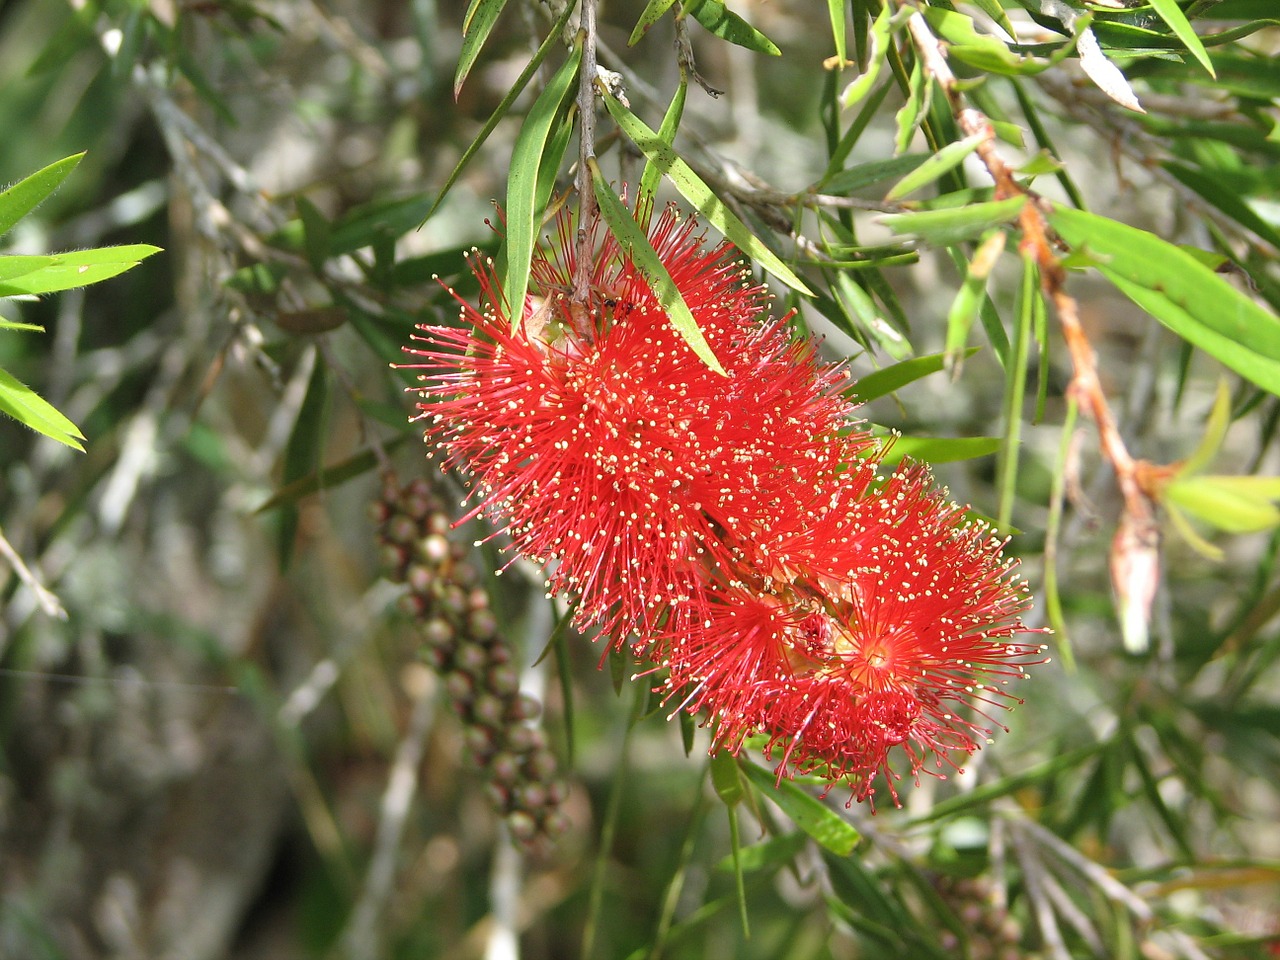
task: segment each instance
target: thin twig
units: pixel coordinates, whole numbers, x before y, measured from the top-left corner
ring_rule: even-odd
[[[594,254],[590,227],[597,215],[597,209],[592,178],[595,155],[595,106],[597,65],[596,42],[596,0],[581,0],[579,28],[582,46],[579,89],[577,97],[580,137],[576,184],[579,196],[579,213],[576,254],[574,259],[573,282],[570,303],[576,307],[575,315],[585,317],[590,301]]]
[[[37,576],[25,563],[5,536],[2,528],[0,528],[0,554],[8,561],[19,578],[32,592],[41,608],[48,615],[60,620],[68,620],[68,613],[55,594],[45,587]]]
[[[406,731],[397,748],[380,805],[380,815],[371,859],[362,889],[343,937],[345,955],[348,960],[372,960],[383,955],[380,921],[392,893],[400,844],[417,784],[417,774],[436,705],[434,676],[422,669],[415,677],[413,708]]]

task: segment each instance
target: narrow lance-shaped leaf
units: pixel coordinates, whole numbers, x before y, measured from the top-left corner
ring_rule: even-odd
[[[137,244],[77,251],[56,255],[51,264],[0,283],[0,297],[46,294],[81,287],[111,278],[132,268],[142,260],[159,252],[160,248],[144,244]]]
[[[694,172],[657,134],[607,92],[601,96],[611,115],[622,130],[669,179],[679,192],[715,227],[742,252],[758,262],[763,268],[793,289],[807,296],[812,296],[812,292],[783,262],[738,219]]]
[[[34,391],[4,370],[0,368],[0,411],[11,416],[32,429],[79,451],[84,449],[80,442],[85,437],[76,425]]]
[[[79,163],[85,153],[81,153],[60,160],[26,177],[0,193],[0,235],[7,233],[15,224],[29,213],[53,192]]]
[[[928,375],[938,372],[945,367],[944,354],[931,354],[906,360],[859,378],[850,389],[859,402],[869,402],[879,397],[893,392],[905,385]],[[977,352],[977,346],[964,351],[964,356],[968,357]]]
[[[886,201],[896,201],[928,184],[933,182],[957,166],[985,140],[985,134],[977,133],[955,142],[949,143],[910,172],[891,188],[885,197]]]
[[[641,14],[628,40],[628,46],[634,46],[649,29],[660,20],[671,7],[676,0],[649,0]]]
[[[1280,320],[1185,251],[1150,233],[1094,214],[1056,206],[1050,216],[1051,225],[1069,244],[1095,258],[1098,270],[1157,320],[1258,385],[1274,393],[1280,393]]]
[[[885,4],[880,13],[876,18],[869,33],[870,46],[862,74],[851,82],[841,94],[841,103],[844,108],[848,109],[865,97],[872,88],[880,74],[887,56],[890,39],[892,4]]]
[[[965,206],[898,214],[885,214],[879,219],[897,234],[914,234],[935,245],[944,246],[981,234],[992,227],[1015,220],[1028,200],[1024,195],[1003,200],[974,203]]]
[[[961,364],[963,351],[970,331],[979,314],[985,298],[987,278],[1005,247],[1006,233],[1002,230],[997,229],[989,232],[966,267],[966,275],[949,311],[944,353],[947,364],[953,375],[958,374]]]
[[[844,0],[828,0],[828,10],[838,64],[841,70],[848,61],[847,52],[845,9]]]
[[[521,72],[512,87],[489,116],[481,130],[468,146],[440,189],[423,223],[433,214],[469,163],[525,88],[552,49],[560,44],[562,33],[576,7],[572,4],[566,4],[564,10],[552,27],[529,62]]]
[[[456,101],[467,77],[507,0],[473,0],[464,22],[464,35],[455,76],[453,93]]]
[[[617,239],[642,272],[673,326],[698,357],[711,369],[723,375],[728,375],[711,349],[675,283],[642,230],[605,179],[597,165],[593,164],[592,171],[594,190],[602,217],[613,231]]]
[[[773,801],[806,833],[829,851],[838,856],[847,857],[853,850],[859,839],[859,833],[852,825],[790,780],[777,781],[774,774],[753,763],[743,760],[739,763],[747,778],[766,796]]]
[[[779,57],[782,52],[769,38],[753,27],[741,17],[728,9],[723,0],[688,0],[685,6],[685,12],[696,20],[712,34],[734,44],[756,52]]]
[[[0,257],[0,283],[29,274],[37,270],[54,265],[58,262],[56,257],[50,256],[28,255],[9,255]]]
[[[1204,46],[1175,0],[1148,0],[1152,8],[1165,22],[1210,75],[1216,77],[1215,70]]]
[[[668,149],[673,149],[675,135],[682,117],[687,97],[688,83],[686,78],[682,76],[675,94],[664,116],[658,135]],[[656,191],[663,171],[650,159],[645,165],[640,182],[639,196],[652,196]]]
[[[536,100],[524,122],[513,149],[508,185],[506,216],[506,281],[503,287],[512,325],[522,318],[531,262],[542,213],[535,208],[540,167],[544,159],[547,142],[555,125],[570,101],[581,59],[580,44],[557,72]]]

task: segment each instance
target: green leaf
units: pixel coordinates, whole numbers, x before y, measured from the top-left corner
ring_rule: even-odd
[[[537,209],[539,171],[547,150],[548,141],[571,101],[581,61],[582,50],[580,43],[537,98],[522,126],[513,149],[508,180],[506,215],[506,272],[503,290],[511,324],[518,323],[524,311],[530,265],[541,223],[541,211]]]
[[[1280,320],[1186,252],[1150,233],[1092,214],[1057,206],[1050,216],[1051,225],[1067,243],[1098,260],[1097,268],[1126,295],[1163,324],[1264,389],[1280,394]]]
[[[433,214],[464,170],[525,88],[552,49],[559,46],[562,33],[577,5],[568,3],[529,62],[522,71],[512,87],[489,116],[481,130],[468,146],[440,189],[430,209],[420,223],[424,223]]]
[[[1177,477],[1164,487],[1164,497],[1188,513],[1217,528],[1232,533],[1248,533],[1265,531],[1280,526],[1280,509],[1271,501],[1280,499],[1280,478],[1253,476],[1214,476],[1194,475]]]
[[[807,286],[724,205],[714,193],[672,149],[637,117],[624,107],[611,94],[603,93],[602,98],[611,115],[622,130],[671,181],[678,191],[715,227],[744,254],[757,261],[766,270],[793,289],[807,296],[813,295]]]
[[[897,234],[913,234],[937,246],[945,246],[982,234],[993,227],[1013,221],[1019,216],[1027,200],[1024,195],[1003,200],[979,202],[959,207],[884,215],[878,218]]]
[[[681,293],[644,232],[604,178],[597,165],[592,166],[594,190],[602,218],[612,229],[622,248],[640,269],[674,328],[694,352],[709,368],[722,375],[727,375],[705,339]]]
[[[45,332],[45,328],[39,325],[27,323],[9,321],[0,319],[0,330],[5,330],[27,332]]]
[[[329,256],[337,256],[396,239],[412,231],[423,222],[433,205],[433,198],[426,194],[416,194],[407,197],[377,201],[355,207],[330,224],[327,246]],[[304,227],[303,246],[307,243]]]
[[[47,256],[7,255],[0,257],[0,282],[6,281],[24,276],[37,270],[53,265],[58,262],[56,257]]]
[[[1003,230],[993,230],[988,233],[973,258],[965,267],[966,275],[949,310],[944,353],[948,366],[954,376],[960,369],[963,351],[973,324],[977,320],[985,300],[987,279],[996,261],[1004,249],[1006,235]]]
[[[676,0],[650,0],[642,12],[628,40],[628,46],[634,46],[649,29],[660,20],[671,7]]]
[[[986,139],[985,134],[979,133],[948,144],[930,157],[892,187],[884,198],[886,202],[895,201],[936,180],[957,166]]]
[[[20,220],[33,210],[56,189],[84,157],[84,152],[60,160],[32,174],[0,193],[0,236],[4,235]]]
[[[841,68],[848,62],[845,11],[845,5],[844,0],[828,0],[828,11],[837,60]]]
[[[743,781],[737,760],[733,755],[721,749],[712,755],[710,762],[710,769],[713,786],[718,796],[726,806],[733,807],[742,801],[745,795],[746,787]]]
[[[989,456],[999,451],[1002,444],[1002,437],[966,437],[962,438],[912,437],[896,437],[881,461],[887,466],[895,464],[906,458],[927,463],[955,462]]]
[[[1211,76],[1216,77],[1214,67],[1200,39],[1196,34],[1175,0],[1148,0],[1152,8],[1166,23]]]
[[[687,80],[682,77],[671,103],[668,107],[657,135],[670,151],[674,152],[674,138],[680,122],[686,102],[688,85]],[[642,174],[638,195],[651,197],[655,194],[663,171],[651,160],[647,160]]]
[[[906,102],[895,115],[897,130],[894,153],[901,154],[908,148],[917,128],[929,111],[932,93],[932,78],[924,72],[922,59],[917,58],[914,64],[909,78]]]
[[[869,334],[886,354],[896,360],[903,360],[911,354],[912,348],[908,340],[888,322],[870,295],[859,283],[849,271],[841,271],[836,274],[832,286],[832,291],[848,314],[856,320],[857,324]]]
[[[1230,392],[1225,379],[1220,379],[1216,390],[1214,403],[1207,420],[1203,437],[1192,454],[1184,460],[1179,469],[1179,476],[1195,473],[1206,467],[1216,456],[1225,438],[1231,419]]]
[[[77,251],[56,255],[52,264],[0,283],[0,298],[24,295],[38,295],[71,289],[99,282],[129,270],[144,259],[160,251],[160,248],[144,244],[134,244]]]
[[[0,368],[0,412],[6,413],[32,429],[76,450],[84,452],[80,441],[85,439],[78,427],[38,394],[4,370]]]
[[[841,104],[846,110],[864,98],[872,88],[880,74],[887,57],[890,41],[892,4],[885,4],[880,13],[873,22],[870,33],[871,45],[862,74],[850,83],[840,95]]]
[[[329,221],[313,203],[304,196],[297,196],[294,201],[304,229],[304,247],[308,261],[314,271],[318,273],[322,271],[324,263],[330,255],[330,243],[331,233]]]
[[[857,380],[851,389],[858,402],[864,403],[893,392],[908,384],[925,376],[941,371],[945,364],[945,354],[939,353],[913,358],[864,376]],[[964,356],[968,357],[977,352],[977,346],[964,350]]]
[[[818,191],[826,194],[845,195],[873,184],[908,173],[932,158],[932,153],[915,153],[859,164],[849,168],[837,171],[826,177],[818,184]]]
[[[1280,232],[1255,212],[1237,193],[1225,187],[1218,179],[1174,162],[1167,162],[1162,165],[1178,180],[1193,190],[1222,212],[1255,233],[1265,241],[1275,247],[1280,247]]]
[[[708,31],[724,40],[753,51],[780,57],[781,51],[770,39],[746,22],[743,18],[729,10],[722,0],[689,0],[685,7],[686,14],[691,15]]]
[[[307,388],[292,431],[286,444],[283,459],[282,480],[288,484],[315,473],[321,461],[325,436],[324,422],[328,400],[328,369],[316,352]],[[290,503],[284,511],[279,532],[279,552],[282,568],[287,567],[292,556],[298,524],[298,510]]]
[[[472,0],[463,23],[464,34],[455,75],[453,91],[455,100],[459,97],[461,89],[507,0]]]
[[[857,830],[847,821],[789,779],[778,780],[773,773],[743,758],[739,764],[747,778],[766,796],[777,804],[798,827],[825,848],[840,857],[850,856],[860,837]]]
[[[1020,56],[996,37],[976,32],[973,19],[959,12],[929,5],[922,11],[930,25],[936,33],[948,42],[948,56],[953,56],[974,67],[988,72],[1009,75],[1018,75],[1043,71],[1049,64]]]
[[[738,859],[741,871],[747,873],[768,869],[776,869],[789,865],[809,841],[805,832],[797,831],[763,842],[740,848]],[[716,865],[716,870],[727,871],[735,869],[734,858],[732,854],[722,858]]]

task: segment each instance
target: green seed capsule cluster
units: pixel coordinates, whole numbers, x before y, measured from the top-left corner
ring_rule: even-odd
[[[402,611],[416,623],[423,641],[422,656],[443,680],[451,702],[464,725],[467,750],[489,779],[486,789],[497,811],[506,818],[510,831],[521,842],[532,845],[556,838],[568,825],[561,808],[566,798],[566,786],[556,778],[557,765],[541,729],[531,724],[540,713],[540,703],[519,690],[519,669],[510,646],[502,639],[478,570],[468,559],[468,546],[450,537],[450,517],[426,480],[418,477],[402,487],[389,475],[373,513],[378,524],[382,566],[388,578],[409,588],[399,601]]]

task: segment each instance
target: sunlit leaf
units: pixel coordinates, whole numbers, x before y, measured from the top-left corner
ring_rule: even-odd
[[[880,74],[886,59],[890,40],[892,4],[885,4],[880,13],[873,22],[869,35],[870,47],[863,68],[863,72],[848,85],[840,96],[841,105],[847,110],[864,98],[872,88]]]
[[[767,37],[738,15],[728,9],[723,0],[690,0],[685,6],[686,14],[692,16],[709,32],[727,41],[755,52],[776,56],[782,55],[780,49]]]
[[[895,391],[909,383],[944,369],[946,355],[939,353],[912,358],[859,378],[850,389],[859,402],[867,402]],[[964,356],[968,357],[977,352],[977,346],[964,350]]]
[[[649,0],[641,14],[628,40],[628,46],[634,46],[649,29],[663,17],[676,0]]]
[[[658,135],[610,95],[602,94],[603,100],[611,115],[623,131],[640,149],[671,181],[678,191],[714,226],[743,253],[755,260],[766,270],[795,290],[810,297],[813,293],[783,262],[738,219],[693,171]]]
[[[1132,300],[1166,326],[1266,390],[1280,394],[1280,319],[1175,245],[1144,231],[1100,216],[1059,206],[1049,216],[1053,227],[1073,247],[1084,250],[1097,261],[1097,268]]]
[[[1202,43],[1175,0],[1147,0],[1151,7],[1165,22],[1210,75],[1216,76],[1214,67]]]
[[[1005,200],[981,202],[959,207],[895,214],[882,215],[880,219],[896,233],[916,235],[935,245],[943,246],[979,235],[995,226],[1011,222],[1018,217],[1027,201],[1026,196],[1017,196]]]
[[[116,276],[136,266],[144,259],[160,252],[160,248],[144,244],[135,244],[76,251],[54,256],[53,263],[0,283],[0,297],[47,294],[89,285]]]
[[[884,199],[888,201],[898,200],[928,184],[933,182],[960,164],[968,156],[986,139],[985,134],[979,133],[948,144],[926,160],[904,177],[889,190]]]
[[[455,74],[453,93],[456,101],[467,77],[506,3],[506,0],[472,0],[463,24],[464,34]]]
[[[602,218],[612,229],[619,243],[640,269],[675,329],[700,359],[713,370],[724,375],[725,370],[712,351],[674,281],[643,231],[603,177],[597,166],[592,171],[596,197]]]
[[[774,773],[743,759],[739,764],[749,780],[769,799],[776,803],[796,825],[821,845],[837,856],[847,857],[858,843],[859,833],[851,824],[803,789],[788,779],[777,780]]]
[[[507,187],[506,222],[506,272],[503,289],[511,322],[516,324],[523,315],[530,265],[543,212],[537,209],[539,172],[548,152],[547,145],[553,130],[572,100],[581,60],[580,44],[553,77],[534,103],[522,126],[513,149]]]
[[[4,235],[20,220],[33,210],[56,189],[85,156],[83,152],[55,162],[19,181],[0,193],[0,236]]]
[[[0,411],[11,416],[32,429],[78,451],[84,451],[80,441],[86,439],[76,425],[34,391],[4,370],[0,368]]]

